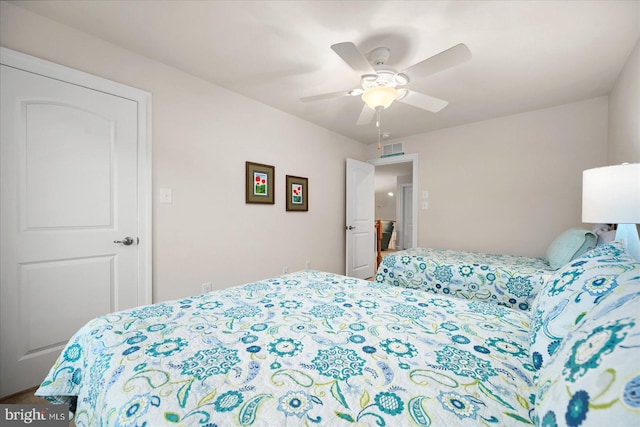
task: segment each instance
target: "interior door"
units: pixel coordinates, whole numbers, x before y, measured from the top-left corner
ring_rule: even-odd
[[[0,327],[0,397],[40,384],[71,335],[87,321],[96,316],[138,305],[138,276],[137,105],[134,101],[8,66],[2,65],[0,79],[2,129],[0,155],[1,246]]]
[[[375,209],[375,167],[371,164],[347,158],[346,170],[346,275],[365,279],[373,276],[375,268],[376,254]]]

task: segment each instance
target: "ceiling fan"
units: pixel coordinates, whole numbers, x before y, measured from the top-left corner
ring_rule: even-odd
[[[351,42],[345,42],[332,45],[331,49],[353,69],[361,75],[360,83],[361,87],[353,89],[300,98],[304,102],[315,101],[346,96],[361,96],[365,104],[356,124],[361,125],[369,123],[376,113],[388,107],[392,102],[396,100],[430,112],[439,112],[449,103],[444,100],[411,90],[406,87],[411,80],[427,76],[463,63],[471,58],[471,52],[465,44],[458,44],[452,47],[413,65],[400,72],[396,72],[386,66],[391,53],[389,48],[379,47],[371,51],[368,58]]]

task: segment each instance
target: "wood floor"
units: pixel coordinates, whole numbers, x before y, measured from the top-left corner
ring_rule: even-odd
[[[35,396],[34,393],[37,390],[38,386],[26,390],[0,399],[0,404],[49,404],[45,399]]]

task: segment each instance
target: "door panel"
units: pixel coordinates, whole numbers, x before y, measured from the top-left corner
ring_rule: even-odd
[[[2,204],[1,232],[0,367],[0,396],[38,385],[72,334],[92,317],[138,305],[138,245],[124,246],[113,242],[127,236],[138,237],[137,155],[138,149],[137,102],[121,97],[2,65],[0,79],[2,100],[1,173],[0,200]]]
[[[21,164],[20,175],[26,186],[21,193],[26,199],[24,208],[26,229],[73,227],[112,227],[112,205],[114,166],[111,154],[115,147],[115,123],[107,117],[102,117],[74,106],[30,101],[23,101],[18,103],[21,111],[20,123],[26,127],[25,139],[20,139],[19,150],[24,153],[24,160]],[[77,200],[83,200],[83,209],[77,209]]]
[[[373,165],[347,158],[346,188],[346,275],[365,279],[373,276],[375,265],[376,253],[375,214],[375,169]]]
[[[57,260],[20,265],[18,299],[19,312],[21,316],[19,328],[22,336],[22,359],[44,352],[53,347],[58,348],[64,345],[77,329],[78,319],[89,319],[113,311],[114,305],[111,297],[113,293],[113,284],[114,256],[66,260]],[[56,310],[55,307],[74,307],[70,310]],[[56,316],[55,321],[50,318],[53,312]]]

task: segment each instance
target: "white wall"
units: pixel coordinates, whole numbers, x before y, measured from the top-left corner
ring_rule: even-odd
[[[154,195],[161,186],[173,188],[173,205],[154,204],[154,301],[198,293],[202,282],[212,281],[217,288],[279,274],[284,265],[292,271],[303,268],[309,258],[314,268],[336,272],[344,272],[344,157],[361,159],[379,156],[375,146],[365,146],[280,112],[182,72],[31,13],[6,2],[0,2],[0,45],[149,91],[153,94]],[[541,256],[552,239],[565,228],[580,225],[581,171],[619,161],[639,161],[637,135],[640,102],[637,97],[639,56],[637,44],[612,93],[609,113],[606,97],[430,132],[405,139],[405,152],[420,154],[420,190],[429,190],[429,210],[419,212],[419,245]],[[248,160],[276,165],[276,204],[272,206],[244,205],[244,162]],[[284,174],[310,177],[309,213],[285,213],[284,208]]]
[[[620,74],[609,97],[609,140],[608,163],[612,165],[628,162],[629,163],[640,162],[640,39],[636,44]]]
[[[584,101],[430,132],[404,139],[406,153],[418,153],[420,166],[419,191],[429,190],[429,210],[419,210],[419,246],[535,256],[543,256],[552,240],[565,229],[574,226],[581,226],[581,192],[582,170],[607,164],[607,97],[600,97]],[[378,156],[376,147],[368,147],[370,157]]]
[[[153,96],[153,159],[154,197],[161,186],[173,189],[173,205],[154,204],[154,302],[199,293],[203,282],[212,281],[215,289],[281,274],[284,265],[293,271],[305,268],[305,260],[310,260],[312,268],[339,273],[344,273],[344,158],[364,159],[365,147],[361,144],[134,53],[39,16],[3,1],[0,5],[0,42],[3,46],[151,92]],[[275,205],[245,205],[245,160],[275,165]],[[309,177],[309,212],[285,212],[285,174]]]

